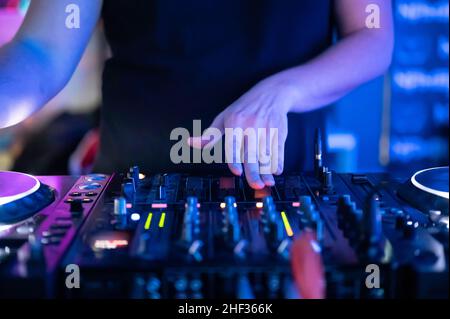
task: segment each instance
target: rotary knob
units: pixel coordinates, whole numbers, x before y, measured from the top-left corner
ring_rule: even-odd
[[[128,224],[128,211],[126,205],[126,201],[124,197],[119,197],[114,199],[114,215],[116,216],[117,222],[116,227],[119,228],[126,228]]]
[[[187,198],[184,216],[183,220],[182,241],[187,243],[191,243],[194,239],[195,233],[199,232],[198,223],[198,210],[197,206],[198,202],[197,198],[193,196]]]
[[[231,241],[233,243],[238,243],[241,238],[241,231],[239,221],[239,219],[235,197],[231,196],[227,196],[225,199],[226,206],[225,209],[225,233],[226,239]]]

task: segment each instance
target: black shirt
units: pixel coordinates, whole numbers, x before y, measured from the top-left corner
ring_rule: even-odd
[[[202,129],[206,129],[214,117],[259,81],[284,69],[302,64],[319,54],[330,45],[332,36],[332,0],[105,0],[103,14],[106,35],[114,56],[106,62],[103,78],[103,106],[101,120],[101,144],[95,170],[103,172],[122,171],[135,164],[150,172],[163,171],[195,170],[204,172],[205,166],[199,164],[175,165],[170,161],[170,150],[175,141],[169,141],[170,132],[177,127],[186,127],[192,134],[192,120],[202,119]],[[299,115],[289,115],[289,133],[286,146],[285,171],[297,171],[310,168],[312,164],[313,139],[314,128],[323,124],[323,110]]]

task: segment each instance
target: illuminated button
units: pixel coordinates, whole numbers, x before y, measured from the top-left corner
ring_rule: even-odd
[[[132,213],[134,214],[131,214],[130,219],[131,217],[131,220],[135,221],[139,221],[140,219],[140,214],[136,213]]]
[[[69,194],[69,196],[74,197],[78,197],[82,196],[82,193],[80,192],[73,192]]]
[[[101,174],[91,174],[86,176],[85,180],[89,182],[96,181],[102,181],[108,178],[106,177],[108,176]]]
[[[91,183],[87,184],[83,184],[79,186],[79,189],[84,190],[91,190],[98,189],[102,187],[102,185],[98,183]]]
[[[16,228],[16,232],[23,235],[25,234],[29,234],[33,233],[34,229],[34,227],[30,225],[22,225]]]
[[[85,193],[85,196],[89,197],[93,197],[98,195],[98,193],[90,191],[90,192]]]
[[[43,236],[41,237],[50,237],[51,236],[51,232],[49,231],[43,231],[41,235]]]
[[[94,201],[90,198],[77,199],[73,198],[68,198],[63,202],[70,204],[75,202],[90,203]]]

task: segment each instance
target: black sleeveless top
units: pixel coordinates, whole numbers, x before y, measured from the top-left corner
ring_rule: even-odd
[[[170,141],[170,132],[177,127],[185,127],[192,133],[193,119],[202,119],[202,130],[206,129],[215,116],[262,79],[287,68],[299,65],[318,55],[330,45],[332,29],[332,0],[115,0],[105,0],[103,10],[103,16],[106,36],[112,50],[112,58],[106,62],[103,78],[103,108],[101,112],[101,134],[100,151],[96,161],[95,170],[101,172],[122,171],[135,164],[150,172],[187,170],[204,172],[211,169],[226,169],[226,164],[213,166],[204,164],[176,165],[170,161],[170,149],[176,141]],[[311,168],[313,160],[313,142],[314,128],[323,124],[324,110],[303,114],[289,114],[289,133],[286,147],[285,171],[298,171]]]

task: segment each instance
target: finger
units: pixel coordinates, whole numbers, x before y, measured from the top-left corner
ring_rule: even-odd
[[[259,147],[258,160],[260,167],[260,174],[272,174],[271,169],[271,141],[270,136],[267,135],[270,130],[269,130],[265,128],[258,128],[258,145]]]
[[[260,189],[264,188],[265,184],[262,180],[260,175],[259,172],[259,165],[257,164],[249,163],[245,162],[244,164],[244,168],[245,174],[247,181],[250,186],[251,187],[255,189]]]
[[[283,173],[284,167],[285,149],[285,145],[287,137],[287,127],[280,129],[279,128],[277,137],[273,139],[274,143],[272,145],[274,156],[273,160],[277,165],[277,167],[275,171],[275,175],[280,175]]]
[[[275,180],[272,174],[264,174],[260,175],[263,182],[264,182],[265,186],[269,186],[270,187],[275,185]]]
[[[276,127],[270,129],[271,145],[270,143],[271,153],[271,173],[275,175],[278,171],[279,162],[278,149],[278,145],[279,141],[278,139],[279,129]]]
[[[226,161],[230,170],[233,174],[238,176],[242,175],[243,170],[242,165],[242,159],[241,155],[242,151],[242,140],[243,136],[240,134],[234,134],[234,131],[230,131],[231,130],[225,129],[225,149]],[[229,126],[229,124],[226,125]]]
[[[203,132],[202,136],[188,137],[188,145],[194,148],[200,149],[206,147],[204,146],[213,147],[220,139],[217,135],[217,129],[220,133],[220,137],[224,134],[224,116],[223,112],[216,117],[208,128]],[[211,141],[211,136],[213,138]]]
[[[227,163],[230,170],[233,174],[237,176],[241,176],[243,171],[242,164],[238,163]]]
[[[264,183],[261,178],[259,170],[258,155],[258,144],[256,140],[256,133],[255,136],[245,139],[244,140],[244,169],[247,181],[252,188],[256,189],[260,189],[264,188]]]
[[[262,180],[266,186],[273,186],[275,183],[274,179],[272,175],[271,152],[272,154],[271,147],[272,143],[271,142],[271,136],[268,136],[272,130],[263,128],[264,129],[258,129],[259,147],[259,172]]]

